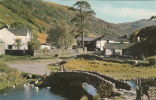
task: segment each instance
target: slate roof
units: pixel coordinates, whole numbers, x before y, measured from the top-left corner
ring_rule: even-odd
[[[116,40],[118,38],[115,36],[111,36],[107,35],[105,36],[100,40]]]
[[[105,40],[112,40],[118,42],[129,42],[129,41],[126,35],[119,37],[106,35],[104,35],[102,36],[97,38],[95,37],[84,37],[84,41],[92,41]],[[78,42],[79,41],[82,41],[82,37],[77,37]]]
[[[84,37],[84,41],[92,41],[97,38],[95,37]],[[82,37],[77,37],[78,42],[79,41],[82,41]]]
[[[0,43],[5,43],[5,42],[0,39]]]
[[[127,36],[128,35],[124,35],[124,36],[119,37],[114,41],[117,41],[122,42],[120,41],[125,42],[130,42]]]
[[[126,38],[128,37],[123,36],[121,37],[113,36],[105,35],[100,37],[99,37],[94,40],[94,41],[101,40],[112,40],[118,42],[122,42],[120,41],[124,42],[128,42],[130,41]]]
[[[27,36],[28,29],[8,29],[8,30],[17,36]]]
[[[133,47],[134,43],[106,43],[104,47],[106,49],[110,49],[108,48],[113,49],[129,49],[132,45]]]

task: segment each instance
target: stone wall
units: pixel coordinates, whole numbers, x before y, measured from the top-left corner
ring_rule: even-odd
[[[115,87],[121,88],[129,90],[131,89],[131,86],[127,83],[125,83],[121,81],[115,79],[101,74],[96,72],[86,71],[76,70],[78,71],[74,71],[58,72],[52,72],[50,76],[50,80],[51,80],[50,84],[53,86],[57,87],[58,86],[80,86],[84,83],[87,83],[92,85],[97,89],[99,94],[100,94],[101,97],[109,97],[113,95],[114,95],[118,94],[114,91],[115,89]]]
[[[45,49],[41,50],[34,50],[34,52],[33,56],[36,56],[34,57],[39,56],[51,55],[60,54],[78,54],[83,53],[83,48],[79,48],[75,49],[53,49],[49,50]],[[85,48],[85,50],[86,50],[86,49]]]
[[[95,72],[89,72],[95,74],[113,83],[115,83],[115,87],[119,89],[121,88],[122,89],[131,90],[131,85],[126,82],[118,80],[118,79],[105,75],[102,74],[94,71]]]
[[[84,54],[82,55],[77,55],[77,58],[83,58],[89,60],[97,60],[110,62],[119,63],[124,63],[135,64],[136,62],[131,60],[123,61],[125,62],[115,59],[106,58],[101,56],[95,55],[90,55],[86,54],[88,55]]]

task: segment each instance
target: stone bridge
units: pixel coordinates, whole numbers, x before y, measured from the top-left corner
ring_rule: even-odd
[[[99,93],[101,97],[109,97],[113,95],[117,95],[119,94],[115,91],[113,91],[117,88],[119,88],[129,90],[131,89],[131,85],[130,85],[127,83],[119,80],[97,72],[93,71],[88,71],[77,70],[73,71],[66,71],[64,72],[60,71],[56,72],[52,72],[49,78],[51,79],[50,84],[53,86],[64,86],[68,87],[69,85],[69,87],[76,86],[82,86],[83,83],[87,83],[92,85],[96,88],[98,93]]]

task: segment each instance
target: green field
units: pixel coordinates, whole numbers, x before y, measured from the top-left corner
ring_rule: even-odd
[[[109,62],[104,61],[92,60],[77,59],[73,59],[69,61],[67,61],[69,62],[64,65],[66,69],[71,70],[81,70],[92,71],[96,71],[106,75],[120,79],[126,78],[124,79],[129,80],[140,77],[143,78],[149,78],[156,77],[156,68],[152,67],[154,66],[149,66],[143,67],[145,66],[139,66],[139,68],[136,64],[130,65],[132,64],[125,64]],[[60,69],[59,66],[55,66],[54,64],[50,65],[49,66],[49,67],[52,71],[56,71]]]

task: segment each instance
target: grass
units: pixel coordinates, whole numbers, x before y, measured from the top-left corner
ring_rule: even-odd
[[[119,78],[117,79],[121,79],[125,78],[127,80],[133,79],[139,77],[143,78],[147,78],[156,77],[156,68],[155,68],[151,66],[146,67],[142,66],[137,67],[137,65],[125,64],[115,63],[103,61],[93,60],[76,59],[71,59],[73,60],[67,61],[69,62],[65,64],[65,67],[69,70],[78,70],[95,71],[100,72],[100,73],[108,75],[112,77]],[[57,69],[55,68],[59,66],[54,66],[52,65],[48,67],[52,68],[50,69],[52,70]],[[60,69],[58,68],[57,68],[58,70]]]
[[[68,59],[76,57],[76,55],[72,54],[63,54],[59,55],[59,57],[54,57],[54,55],[45,56],[41,57],[34,57],[29,55],[21,56],[7,55],[0,55],[0,61],[12,63],[15,63],[23,61],[33,62],[40,61],[41,62],[42,61],[46,62],[44,61],[48,61],[56,59]]]
[[[21,76],[20,72],[18,70],[8,67],[4,62],[0,61],[0,90],[8,87],[11,87],[16,84],[16,83],[21,84],[27,81],[27,80],[22,77],[24,76]]]
[[[49,56],[39,57],[33,57],[29,55],[21,56],[5,55],[0,55],[0,60],[4,62],[15,63],[20,63],[24,61],[25,63],[25,61],[30,62],[38,62],[45,61],[43,62],[49,61],[53,59],[57,59],[53,56]]]
[[[35,26],[34,25],[30,23],[26,20],[19,16],[18,14],[14,13],[10,10],[0,4],[0,27],[7,23],[10,25],[11,24],[14,22],[21,22],[25,24],[27,24],[31,26],[35,29],[37,27]]]
[[[52,56],[38,57],[32,57],[28,55],[23,56],[19,56],[5,55],[0,55],[0,90],[4,89],[5,88],[11,87],[17,83],[18,83],[18,85],[31,81],[30,79],[28,80],[24,78],[23,77],[22,73],[21,73],[16,69],[8,67],[6,63],[22,63],[23,61],[28,63],[28,62],[45,61],[43,62],[48,61],[50,61],[52,59],[56,59]]]

